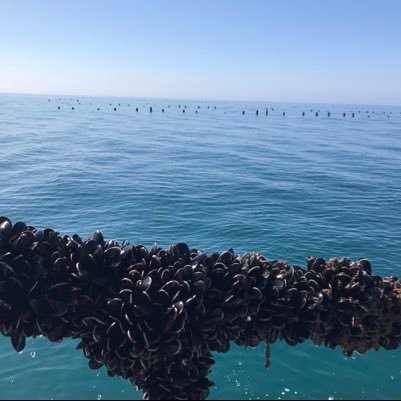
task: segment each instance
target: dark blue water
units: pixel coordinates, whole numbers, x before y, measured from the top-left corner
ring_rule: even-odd
[[[88,235],[101,228],[108,238],[125,239],[151,246],[155,242],[164,247],[182,241],[209,252],[233,247],[237,253],[254,250],[274,259],[284,259],[303,266],[307,255],[365,257],[372,260],[376,272],[382,275],[401,275],[401,109],[391,107],[204,102],[160,100],[88,98],[72,99],[25,96],[0,95],[0,214],[40,227],[53,227],[62,233]],[[346,360],[340,351],[330,351],[307,344],[291,349],[283,344],[276,344],[272,351],[272,369],[264,370],[264,349],[243,349],[233,346],[230,353],[218,356],[212,379],[218,384],[212,391],[211,398],[282,399],[398,399],[401,395],[401,351],[374,353]],[[8,339],[0,338],[0,398],[71,399],[139,399],[142,395],[121,380],[108,378],[104,371],[90,372],[86,360],[71,341],[52,346],[43,339],[31,340],[22,355],[14,354]]]

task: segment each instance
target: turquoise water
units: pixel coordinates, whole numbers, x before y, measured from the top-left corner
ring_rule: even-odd
[[[90,98],[70,99],[48,97],[0,95],[0,214],[40,227],[52,227],[63,233],[88,235],[101,228],[108,238],[125,239],[151,247],[155,241],[164,248],[181,241],[209,252],[233,247],[238,254],[255,249],[272,259],[284,259],[303,266],[307,255],[365,257],[372,260],[376,272],[382,275],[401,275],[401,109],[391,107],[203,102],[156,100]],[[315,348],[311,343],[292,348],[277,343],[272,350],[272,369],[264,370],[264,348],[244,349],[233,346],[230,353],[218,356],[211,379],[217,384],[210,395],[212,399],[395,399],[401,397],[401,351],[374,353],[345,360],[341,352]],[[23,354],[13,352],[8,339],[0,338],[0,399],[140,399],[143,395],[121,380],[108,378],[104,371],[91,372],[81,352],[74,350],[76,342],[66,341],[59,345],[48,344],[44,339],[29,340]]]

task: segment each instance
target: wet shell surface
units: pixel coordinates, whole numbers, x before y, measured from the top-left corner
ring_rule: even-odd
[[[90,238],[62,236],[52,229],[39,230],[21,222],[14,224],[7,217],[0,217],[0,333],[11,338],[11,344],[17,352],[23,351],[27,337],[45,336],[53,343],[69,337],[80,339],[79,345],[91,369],[107,368],[108,375],[122,377],[143,390],[145,399],[207,399],[212,384],[208,378],[214,363],[212,352],[229,352],[231,341],[245,347],[266,343],[266,367],[270,367],[270,346],[281,339],[291,346],[308,341],[334,349],[340,347],[346,356],[381,349],[394,350],[401,346],[401,282],[396,278],[383,278],[372,275],[372,264],[366,259],[354,261],[347,259],[308,257],[306,269],[280,261],[271,261],[255,252],[237,256],[233,250],[209,255],[181,243],[164,250],[154,244],[152,248],[107,240],[99,230]]]

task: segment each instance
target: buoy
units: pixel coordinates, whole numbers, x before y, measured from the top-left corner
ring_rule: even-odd
[[[286,112],[283,112],[283,116],[286,116]]]
[[[137,112],[139,112],[139,108],[137,106],[136,111]]]
[[[153,111],[153,108],[151,106],[150,108],[150,113],[154,112]]]
[[[245,111],[242,111],[242,114],[245,115]]]
[[[331,113],[329,111],[328,113],[328,117],[331,117]]]
[[[259,113],[259,110],[256,110],[256,114],[258,117]]]

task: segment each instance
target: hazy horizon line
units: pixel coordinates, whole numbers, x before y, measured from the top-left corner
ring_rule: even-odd
[[[78,97],[89,98],[105,98],[128,99],[164,100],[183,101],[219,102],[248,103],[272,103],[295,104],[315,104],[326,105],[363,106],[392,107],[401,107],[401,103],[397,104],[387,104],[357,103],[349,103],[345,102],[343,103],[324,101],[313,101],[273,100],[255,100],[212,98],[202,98],[180,97],[164,97],[129,95],[99,95],[79,94],[45,93],[23,92],[4,92],[0,91],[0,95],[18,95],[60,97],[67,97],[74,98]]]

